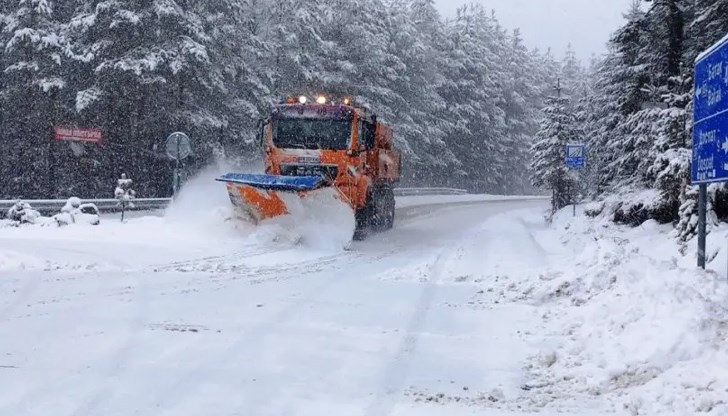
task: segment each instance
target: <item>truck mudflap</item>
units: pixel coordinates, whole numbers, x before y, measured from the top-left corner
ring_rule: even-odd
[[[215,180],[225,183],[230,199],[236,210],[256,223],[290,213],[286,201],[293,197],[303,198],[309,193],[326,186],[324,178],[316,176],[299,177],[252,174],[229,173]]]

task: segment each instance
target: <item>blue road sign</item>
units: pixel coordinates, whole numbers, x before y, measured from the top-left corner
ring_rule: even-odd
[[[571,169],[584,169],[586,162],[586,150],[585,145],[581,144],[570,144],[566,146],[566,158],[565,162],[567,167]]]
[[[693,184],[701,184],[728,181],[728,39],[724,39],[709,49],[696,60],[695,69],[694,115],[692,169],[691,179]]]

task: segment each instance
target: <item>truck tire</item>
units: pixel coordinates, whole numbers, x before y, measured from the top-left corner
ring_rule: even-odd
[[[353,238],[356,241],[362,241],[367,237],[373,228],[374,218],[376,214],[376,209],[375,196],[373,192],[368,192],[365,206],[355,212],[356,226]]]
[[[386,186],[376,188],[374,195],[374,203],[375,207],[374,212],[374,217],[372,221],[373,228],[377,231],[383,231],[391,229],[394,223],[395,207],[394,192],[390,187]]]
[[[384,229],[388,230],[393,228],[395,219],[395,201],[394,192],[392,188],[386,188],[384,193],[385,205],[385,214]]]
[[[389,187],[378,187],[368,193],[365,206],[356,212],[356,229],[354,235],[354,240],[359,241],[363,240],[372,232],[380,232],[393,228],[395,212],[395,202],[393,189]]]

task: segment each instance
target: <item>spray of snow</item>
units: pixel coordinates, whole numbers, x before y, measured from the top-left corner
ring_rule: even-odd
[[[164,216],[165,221],[186,229],[193,229],[206,234],[213,234],[226,233],[230,230],[229,221],[233,214],[231,205],[224,185],[214,180],[226,171],[225,166],[217,164],[209,166],[190,179],[184,184],[179,193],[167,209]]]
[[[308,248],[316,250],[339,250],[346,249],[350,244],[355,228],[355,218],[353,209],[344,201],[339,198],[335,188],[324,188],[309,193],[304,199],[295,194],[281,194],[291,214],[264,223],[262,227],[273,227],[282,234]]]
[[[228,172],[259,173],[263,170],[259,162],[245,166],[233,165],[226,161],[222,160],[215,164],[209,166],[187,182],[165,213],[164,220],[186,230],[203,234],[206,238],[233,237],[244,237],[247,242],[258,244],[271,244],[299,246],[315,250],[341,250],[347,247],[353,234],[355,223],[353,210],[346,204],[336,198],[337,192],[333,189],[324,189],[313,192],[303,199],[294,194],[281,193],[291,214],[267,221],[256,226],[239,218],[235,213],[224,184],[214,179]]]

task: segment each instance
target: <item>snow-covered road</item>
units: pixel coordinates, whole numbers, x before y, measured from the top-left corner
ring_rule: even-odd
[[[395,229],[346,246],[352,213],[329,208],[314,216],[253,228],[226,221],[225,198],[202,198],[193,194],[160,215],[137,216],[122,225],[115,216],[106,216],[100,226],[0,228],[0,415],[76,416],[167,415],[309,415],[336,414],[366,416],[453,415],[644,415],[725,414],[728,379],[720,370],[728,361],[725,349],[728,288],[715,270],[725,270],[725,263],[710,264],[715,269],[700,273],[669,236],[670,227],[649,223],[631,230],[564,210],[548,226],[544,220],[547,200],[475,196],[399,198]],[[711,233],[712,259],[719,240],[728,232]]]
[[[50,229],[3,230],[0,236],[0,383],[0,415],[297,415],[342,414],[350,415],[469,414],[506,397],[518,396],[525,382],[523,364],[533,349],[522,335],[534,326],[533,310],[527,306],[493,304],[481,286],[483,277],[515,261],[539,267],[541,249],[520,219],[539,215],[543,201],[447,202],[401,198],[396,229],[353,244],[347,252],[320,245],[302,247],[266,236],[244,237],[218,229],[213,231],[193,228],[176,230],[159,217],[137,218],[128,223],[60,230]],[[438,395],[470,397],[470,405],[451,407],[432,406]]]

